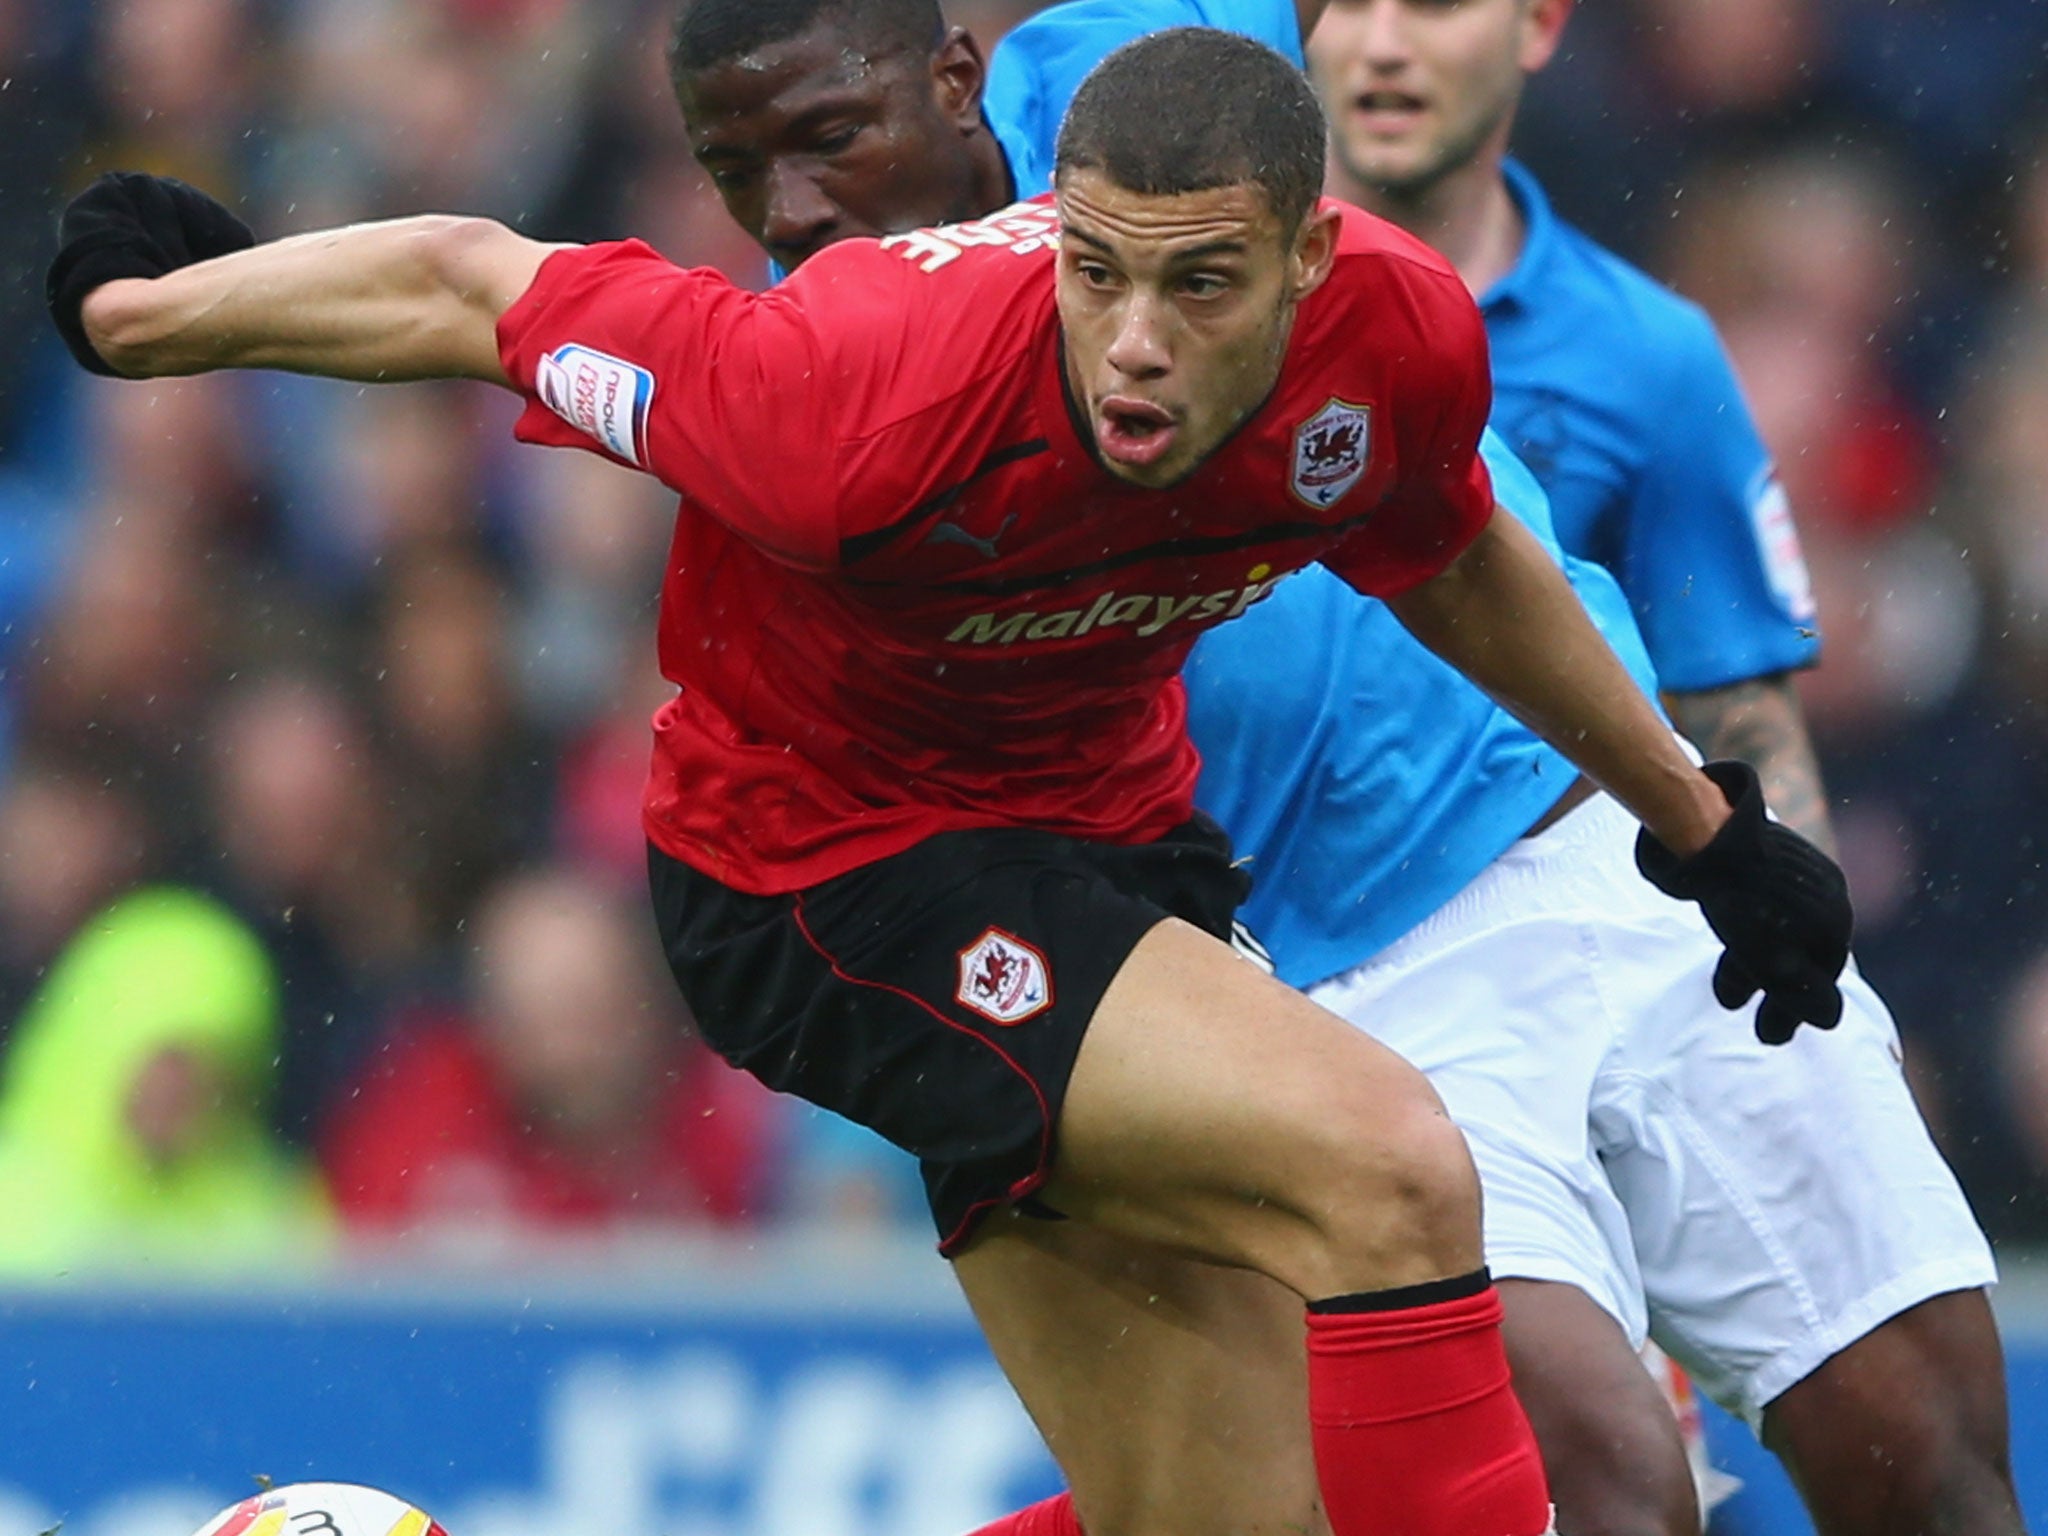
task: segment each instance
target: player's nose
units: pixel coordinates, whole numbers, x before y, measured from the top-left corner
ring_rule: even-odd
[[[792,266],[838,237],[841,215],[839,208],[801,168],[778,162],[768,172],[762,240],[785,266]]]
[[[1369,0],[1358,16],[1354,34],[1356,52],[1353,60],[1376,72],[1397,70],[1411,61],[1412,51],[1408,34],[1407,0]]]
[[[1168,336],[1169,317],[1164,306],[1140,288],[1132,292],[1124,308],[1107,354],[1107,361],[1119,373],[1131,379],[1157,378],[1170,370],[1171,358]]]

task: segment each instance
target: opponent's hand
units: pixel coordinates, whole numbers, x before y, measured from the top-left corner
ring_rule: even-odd
[[[88,293],[102,284],[120,278],[155,278],[178,268],[248,248],[255,243],[251,230],[218,201],[179,180],[136,173],[115,172],[102,175],[67,205],[60,221],[60,248],[46,275],[46,297],[53,320],[75,360],[90,372],[111,377],[122,377],[97,354],[85,331],[81,312]]]
[[[1696,902],[1726,950],[1713,975],[1713,993],[1724,1008],[1737,1009],[1759,990],[1765,994],[1754,1021],[1757,1035],[1765,1044],[1786,1044],[1802,1022],[1827,1030],[1839,1023],[1843,1002],[1836,982],[1848,958],[1853,915],[1843,873],[1827,855],[1798,834],[1767,818],[1758,776],[1747,763],[1720,760],[1704,767],[1731,804],[1733,813],[1708,845],[1690,857],[1680,858],[1646,830],[1639,834],[1635,856],[1641,873],[1667,895]]]

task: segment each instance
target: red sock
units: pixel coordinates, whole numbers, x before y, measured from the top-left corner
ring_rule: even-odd
[[[1310,1414],[1316,1462],[1333,1536],[1540,1536],[1550,1523],[1547,1485],[1533,1434],[1513,1392],[1500,1330],[1501,1302],[1482,1274],[1472,1280],[1485,1288],[1456,1298],[1374,1310],[1311,1310],[1308,1316]],[[1369,1308],[1374,1297],[1341,1298]]]
[[[974,1532],[971,1536],[1083,1536],[1069,1493],[1063,1493],[1002,1517]]]

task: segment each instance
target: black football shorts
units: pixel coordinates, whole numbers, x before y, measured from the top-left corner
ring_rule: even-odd
[[[869,1127],[920,1159],[942,1252],[954,1253],[993,1206],[1027,1199],[1051,1169],[1059,1111],[1084,1032],[1110,982],[1141,937],[1170,914],[1226,940],[1250,881],[1232,862],[1227,838],[1212,821],[1199,816],[1153,844],[1117,847],[1024,829],[984,829],[937,835],[899,854],[788,896],[742,894],[652,848],[649,872],[666,956],[709,1046],[765,1083]]]

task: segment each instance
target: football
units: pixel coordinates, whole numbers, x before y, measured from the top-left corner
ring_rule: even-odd
[[[328,1482],[310,1482],[273,1487],[227,1507],[202,1526],[193,1536],[446,1536],[444,1529],[423,1511],[392,1494],[365,1486]]]

